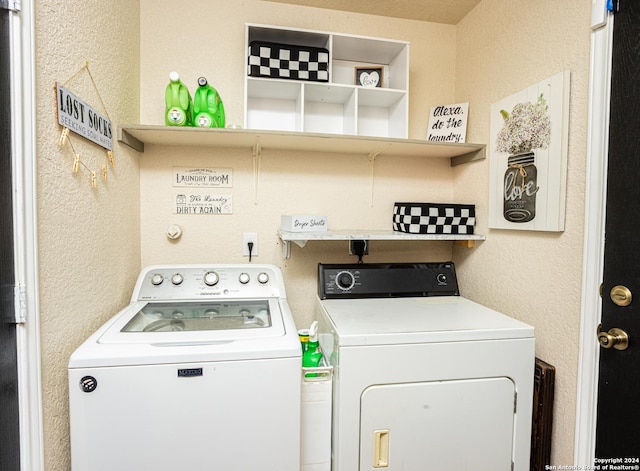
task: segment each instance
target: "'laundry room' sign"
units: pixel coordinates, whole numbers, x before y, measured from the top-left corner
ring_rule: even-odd
[[[173,167],[173,186],[178,187],[233,187],[233,171],[229,168],[200,168],[178,167]]]

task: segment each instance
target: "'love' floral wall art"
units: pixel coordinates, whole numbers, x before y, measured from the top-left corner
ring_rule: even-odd
[[[570,75],[567,70],[493,104],[491,110],[490,177],[489,228],[545,231],[564,231],[567,163],[569,86]]]

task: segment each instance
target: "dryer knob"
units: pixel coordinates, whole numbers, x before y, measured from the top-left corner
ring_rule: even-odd
[[[340,289],[344,291],[350,290],[355,285],[355,279],[353,274],[347,271],[342,271],[337,274],[335,280],[336,286]]]
[[[213,286],[217,284],[219,280],[219,277],[217,273],[213,271],[212,271],[205,273],[204,278],[204,280],[205,284],[209,286]]]
[[[261,272],[258,276],[257,278],[259,283],[264,284],[265,284],[269,281],[269,277],[267,273],[263,272]]]

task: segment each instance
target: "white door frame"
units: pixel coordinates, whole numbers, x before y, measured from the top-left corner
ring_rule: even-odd
[[[604,246],[604,230],[606,211],[606,195],[611,69],[611,61],[613,38],[613,14],[607,11],[606,0],[592,0],[591,45],[588,136],[587,141],[587,164],[586,174],[583,270],[579,368],[578,374],[576,420],[574,450],[574,465],[583,467],[594,463],[598,380],[599,345],[596,336],[596,330],[601,318],[601,300],[599,291],[603,276]]]
[[[14,222],[14,248],[17,318],[23,316],[24,320],[16,325],[17,347],[20,443],[20,453],[21,471],[44,471],[42,415],[38,294],[37,241],[37,208],[35,124],[36,109],[35,104],[35,93],[34,0],[23,0],[15,3],[16,11],[10,12],[11,34],[12,152],[14,200],[13,210]]]

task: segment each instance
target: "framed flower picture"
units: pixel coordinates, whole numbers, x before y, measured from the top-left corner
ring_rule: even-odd
[[[570,73],[565,71],[499,101],[491,106],[490,130],[490,179],[489,228],[546,231],[564,231],[565,218],[568,139],[568,124]]]

